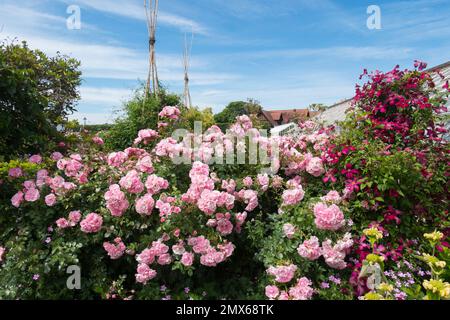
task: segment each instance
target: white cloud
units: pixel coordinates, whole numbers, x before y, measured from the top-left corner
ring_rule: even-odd
[[[363,59],[400,59],[410,57],[414,51],[412,48],[398,47],[354,46],[332,46],[334,47],[312,48],[293,49],[260,51],[237,53],[236,57],[240,59],[246,58],[249,59],[261,59],[284,58],[291,58],[293,59],[305,57],[317,57],[317,56],[334,58],[342,60]]]
[[[76,3],[80,4],[98,11],[109,13],[134,19],[145,21],[145,13],[142,1],[134,0],[111,1],[107,0],[78,0]],[[162,24],[176,27],[184,31],[192,31],[199,34],[207,34],[207,28],[195,21],[190,19],[169,13],[160,10],[158,14],[158,21]],[[67,3],[74,1],[62,0]]]
[[[103,87],[81,87],[80,92],[81,98],[83,102],[89,105],[100,105],[104,107],[120,107],[121,102],[131,97],[132,93],[132,89],[113,88]]]

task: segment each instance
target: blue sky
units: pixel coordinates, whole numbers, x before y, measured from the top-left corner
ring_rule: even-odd
[[[184,33],[193,30],[195,34],[192,52],[190,77],[193,103],[202,108],[211,106],[216,113],[231,101],[255,98],[267,109],[305,108],[312,103],[330,104],[353,95],[355,82],[364,68],[387,70],[398,64],[402,67],[411,67],[414,59],[424,60],[433,66],[450,60],[450,6],[448,0],[381,1],[295,0],[160,0],[160,12],[157,33],[157,57],[160,80],[171,91],[181,94],[183,86],[182,57]],[[0,38],[6,37],[27,40],[31,47],[53,54],[58,50],[81,60],[83,75],[79,111],[71,117],[81,119],[86,116],[89,123],[111,122],[115,117],[113,113],[147,75],[147,34],[142,0],[0,0]],[[81,30],[69,30],[66,26],[68,5],[78,5],[81,10]],[[369,5],[378,5],[381,10],[381,30],[369,30],[366,25],[368,15],[366,11]]]

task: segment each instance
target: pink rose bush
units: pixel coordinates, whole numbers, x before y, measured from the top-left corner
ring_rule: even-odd
[[[0,219],[7,222],[9,230],[0,236],[0,242],[9,248],[6,260],[4,247],[0,247],[0,299],[9,283],[18,288],[29,288],[34,295],[48,290],[50,297],[55,295],[57,283],[63,283],[60,269],[78,263],[94,278],[83,291],[83,296],[115,298],[186,298],[186,291],[197,291],[193,297],[234,299],[242,297],[220,290],[230,285],[247,287],[233,290],[254,297],[284,300],[301,300],[331,298],[354,298],[368,291],[367,261],[383,261],[391,267],[422,246],[417,239],[423,229],[432,225],[443,230],[443,239],[435,251],[446,252],[449,232],[439,221],[446,221],[445,198],[436,195],[425,202],[418,190],[439,189],[442,196],[446,146],[441,138],[442,126],[432,122],[424,128],[417,125],[421,119],[410,115],[425,110],[422,116],[429,120],[427,110],[439,111],[440,107],[420,91],[431,80],[423,73],[413,73],[409,78],[396,69],[389,74],[372,74],[371,83],[357,89],[356,104],[349,116],[353,122],[343,127],[344,133],[337,134],[333,127],[325,127],[313,121],[299,122],[291,136],[263,136],[252,116],[242,115],[225,131],[214,124],[198,136],[188,132],[180,139],[169,131],[183,125],[182,108],[168,106],[157,111],[158,125],[153,128],[138,127],[133,145],[122,150],[109,150],[108,134],[91,135],[85,132],[79,134],[77,143],[70,140],[50,154],[22,158],[26,164],[8,163],[0,178],[0,188],[7,186],[5,212]],[[258,157],[264,150],[269,163],[250,164],[252,154],[251,141],[259,144]],[[224,160],[244,153],[245,164],[227,165]],[[384,181],[379,167],[385,169],[394,179]],[[404,81],[401,93],[389,84]],[[22,293],[12,293],[11,298],[30,298]],[[344,134],[352,125],[359,135]],[[45,287],[33,285],[34,278],[45,283]],[[12,279],[13,267],[22,275]],[[415,187],[401,188],[405,182]],[[17,268],[15,261],[26,261]],[[411,220],[424,222],[412,226]],[[417,147],[424,142],[428,148]],[[375,228],[363,232],[367,226]]]
[[[320,151],[325,150],[327,140],[318,134],[311,137],[307,134],[298,142],[285,137],[270,139],[260,136],[248,116],[240,116],[229,132],[224,133],[216,126],[211,127],[200,138],[198,152],[189,144],[165,137],[160,131],[167,129],[143,129],[138,132],[133,146],[122,151],[84,155],[76,152],[67,156],[54,152],[51,157],[56,167],[40,170],[35,177],[24,181],[21,189],[11,199],[11,204],[18,208],[27,203],[42,203],[51,208],[61,208],[61,204],[72,197],[79,198],[79,193],[94,182],[97,187],[81,200],[98,204],[94,206],[83,206],[83,211],[73,207],[69,213],[61,215],[54,220],[58,236],[62,237],[78,230],[92,241],[92,245],[102,246],[106,255],[112,260],[123,260],[128,255],[135,256],[135,279],[138,284],[147,285],[172,268],[191,273],[199,266],[206,268],[216,268],[230,262],[236,250],[235,237],[242,235],[249,217],[260,211],[261,199],[266,194],[281,195],[283,209],[301,206],[306,194],[303,175],[308,175],[314,178],[324,174]],[[285,181],[281,176],[264,173],[259,173],[239,179],[221,178],[207,162],[214,156],[224,157],[229,152],[233,152],[233,135],[242,136],[247,135],[261,143],[268,152],[275,146],[282,149],[281,159],[274,159],[277,167],[286,166],[289,179]],[[300,276],[290,287],[278,290],[276,286],[269,286],[266,291],[270,299],[307,299],[311,297],[310,284]],[[165,166],[180,154],[192,162],[186,175],[188,182],[185,189],[180,189]],[[279,284],[289,284],[299,273],[296,264],[285,265],[268,266],[267,273]],[[148,244],[134,240],[124,232],[129,225],[136,225],[134,233],[144,235],[151,229],[154,239]],[[165,107],[158,116],[166,121],[179,121],[180,111],[174,107]],[[299,237],[298,228],[294,223],[285,223],[282,230],[287,240],[293,241]],[[9,174],[13,179],[23,179],[23,173],[13,169]],[[91,141],[100,148],[104,146],[104,140],[95,135]],[[96,233],[114,240],[97,243]],[[311,258],[315,253],[305,244],[305,256]],[[310,151],[304,149],[312,142],[317,146]],[[295,168],[300,168],[303,173],[289,174]],[[140,149],[139,145],[146,146],[153,145],[153,148]],[[246,151],[246,144],[236,146]],[[328,224],[337,224],[338,217]],[[336,258],[330,264],[337,265]],[[328,215],[321,220],[328,221]]]

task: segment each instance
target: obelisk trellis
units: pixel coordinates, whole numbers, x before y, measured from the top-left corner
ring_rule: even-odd
[[[183,56],[184,74],[184,92],[183,97],[184,105],[187,107],[191,107],[192,105],[191,97],[189,87],[189,77],[188,73],[189,71],[190,55],[192,47],[193,38],[193,34],[192,34],[190,43],[189,44],[187,40],[187,36],[185,33],[185,39]]]
[[[144,102],[150,93],[156,96],[159,90],[158,76],[156,62],[155,54],[156,32],[158,9],[158,0],[144,0],[144,5],[146,16],[147,25],[149,37],[149,69],[147,81],[145,91]]]

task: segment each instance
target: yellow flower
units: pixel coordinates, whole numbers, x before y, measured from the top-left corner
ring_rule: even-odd
[[[391,285],[387,283],[381,283],[380,285],[379,283],[378,290],[379,290],[383,292],[392,292],[394,289],[395,288]]]
[[[423,287],[427,290],[432,292],[435,294],[439,294],[439,296],[446,299],[450,298],[450,284],[439,279],[433,279],[431,280],[425,280],[423,283]]]
[[[363,232],[366,236],[372,239],[378,240],[383,238],[383,234],[377,228],[373,227],[372,228],[364,229]]]
[[[444,236],[442,232],[436,231],[435,231],[431,233],[425,233],[424,235],[425,239],[429,240],[431,243],[435,244],[439,242],[443,239]]]
[[[437,268],[441,269],[445,268],[447,262],[439,260],[437,257],[424,253],[422,257],[422,260],[426,262],[431,268]]]
[[[382,256],[381,256],[374,254],[369,254],[366,256],[366,260],[370,263],[378,263],[380,264],[384,262],[385,258]]]
[[[385,300],[383,296],[375,292],[369,292],[364,295],[363,300]]]

